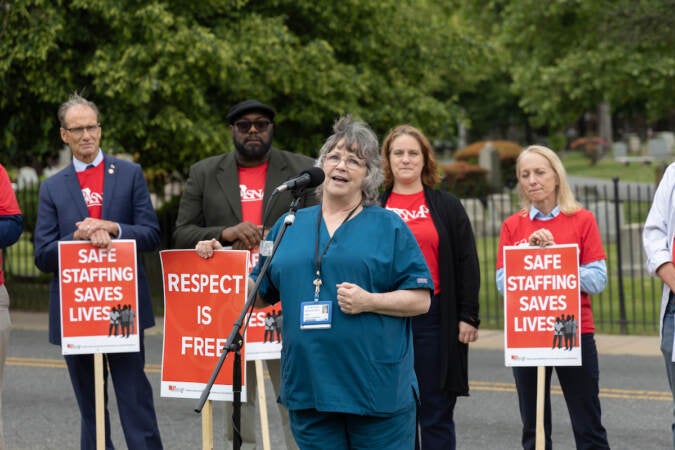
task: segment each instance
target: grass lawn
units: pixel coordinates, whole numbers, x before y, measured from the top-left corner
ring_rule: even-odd
[[[594,165],[590,165],[590,159],[586,157],[583,153],[575,151],[567,151],[559,155],[563,163],[568,174],[571,175],[609,179],[616,177],[623,181],[651,183],[655,182],[659,163],[654,162],[650,164],[631,163],[627,165],[616,162],[610,155],[600,160]]]

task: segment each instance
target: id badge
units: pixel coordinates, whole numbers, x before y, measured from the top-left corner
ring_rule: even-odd
[[[331,328],[332,316],[332,302],[328,301],[310,301],[301,303],[301,312],[300,329],[324,329]]]

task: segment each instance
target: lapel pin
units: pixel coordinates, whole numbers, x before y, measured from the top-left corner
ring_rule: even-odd
[[[115,165],[116,164],[110,164],[108,172],[109,174],[113,174],[114,173]]]

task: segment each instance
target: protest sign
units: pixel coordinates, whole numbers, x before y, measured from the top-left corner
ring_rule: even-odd
[[[234,323],[241,313],[247,298],[248,251],[223,250],[214,252],[213,258],[203,259],[193,250],[167,250],[160,252],[164,287],[164,342],[160,393],[162,397],[199,398],[207,384],[221,355]],[[233,368],[234,352],[226,357],[209,395],[208,399],[232,401]],[[242,401],[246,401],[245,364],[242,364]],[[244,362],[245,354],[243,347],[240,351]]]
[[[78,241],[62,241],[58,242],[59,256],[59,274],[61,310],[61,329],[62,355],[104,353],[139,352],[136,247],[135,240],[113,240],[109,248],[98,248],[88,242]]]
[[[247,348],[246,357],[246,361],[259,360],[280,359],[280,355],[282,343],[282,328],[283,317],[281,307],[280,303],[261,309],[254,310],[248,322],[245,344]]]
[[[581,365],[580,332],[580,298],[578,248],[577,243],[544,247],[520,246],[504,246],[504,299],[505,329],[505,366],[574,366]]]
[[[283,340],[282,333],[282,326],[283,318],[281,306],[281,301],[276,304],[262,309],[255,309],[247,319],[247,327],[245,335],[246,357],[247,361],[280,359],[281,349]],[[259,257],[259,247],[256,247],[250,251],[249,266],[251,270],[257,265]]]

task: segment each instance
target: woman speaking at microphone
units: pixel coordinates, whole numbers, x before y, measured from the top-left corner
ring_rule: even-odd
[[[433,284],[423,256],[412,233],[397,215],[376,205],[379,185],[382,178],[377,138],[367,124],[345,116],[336,121],[334,130],[321,149],[317,164],[327,175],[320,190],[321,204],[299,210],[292,226],[287,229],[259,286],[257,305],[281,303],[284,313],[284,340],[281,358],[281,384],[279,400],[289,411],[292,432],[300,449],[413,449],[414,443],[418,388],[413,365],[413,347],[410,317],[428,311]],[[284,217],[280,217],[266,238],[273,242],[281,228]],[[251,277],[256,278],[266,258],[262,256]]]

